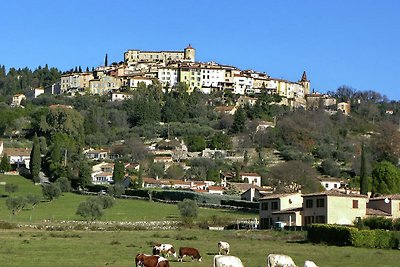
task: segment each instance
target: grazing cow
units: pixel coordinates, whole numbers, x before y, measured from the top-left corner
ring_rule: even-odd
[[[224,254],[228,255],[230,250],[230,246],[229,243],[223,241],[219,241],[218,243],[218,247],[219,255]]]
[[[192,257],[191,258],[193,262],[193,259],[197,259],[200,263],[201,260],[201,257],[197,249],[196,248],[188,247],[180,247],[179,252],[178,263],[179,261],[181,262],[183,261],[183,257],[186,256]]]
[[[153,255],[162,255],[168,257],[171,255],[172,255],[175,257],[177,257],[176,251],[175,251],[174,247],[170,244],[158,244],[153,247]]]
[[[169,267],[169,263],[168,260],[162,257],[158,256],[141,254],[138,254],[135,259],[136,265],[136,267],[142,266],[145,267]]]
[[[244,267],[242,261],[237,257],[229,255],[216,255],[215,257],[214,255],[213,266],[214,267]]]
[[[304,264],[304,267],[319,267],[312,261],[310,261],[306,260]]]
[[[279,254],[269,254],[267,260],[267,266],[270,267],[297,267],[290,256]]]

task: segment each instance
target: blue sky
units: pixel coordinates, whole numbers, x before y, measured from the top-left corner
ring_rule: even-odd
[[[237,66],[242,69],[252,69],[265,72],[274,77],[297,81],[305,69],[313,89],[324,92],[346,85],[358,90],[375,90],[393,100],[400,100],[400,22],[399,17],[400,1],[378,0],[323,0],[275,0],[237,1],[215,0],[124,1],[82,0],[20,0],[18,1],[0,1],[0,63],[8,67],[35,67],[47,64],[65,71],[80,65],[84,68],[103,64],[106,52],[110,63],[123,61],[123,54],[127,49],[154,50],[181,50],[190,43],[196,50],[196,61],[210,61]]]

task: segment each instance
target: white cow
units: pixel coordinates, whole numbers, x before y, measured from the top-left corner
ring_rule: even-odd
[[[304,264],[304,267],[319,267],[312,261],[310,261],[306,260]]]
[[[224,254],[228,255],[230,251],[230,246],[228,242],[220,241],[218,243],[218,247],[219,255]]]
[[[238,257],[229,255],[215,255],[213,261],[213,267],[244,267],[242,262]]]
[[[279,254],[269,254],[267,260],[267,267],[297,267],[290,256]]]

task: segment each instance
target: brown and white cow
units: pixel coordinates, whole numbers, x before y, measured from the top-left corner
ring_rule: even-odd
[[[220,255],[223,254],[224,254],[228,255],[230,251],[230,246],[228,242],[220,241],[218,243],[218,251]]]
[[[267,267],[297,267],[290,256],[285,255],[281,254],[269,254],[267,258]]]
[[[169,263],[168,260],[162,257],[158,256],[141,254],[138,254],[135,259],[136,267],[160,267],[169,267]]]
[[[244,267],[242,261],[237,257],[229,255],[215,255],[213,261],[213,267]]]
[[[168,257],[171,255],[172,255],[175,257],[177,257],[176,251],[175,251],[174,247],[170,244],[158,244],[153,247],[153,255],[160,255]]]
[[[197,249],[196,248],[188,247],[180,247],[179,252],[178,263],[179,261],[181,262],[183,261],[183,257],[187,256],[191,257],[192,261],[194,260],[192,259],[196,259],[200,262],[201,261],[201,257]]]

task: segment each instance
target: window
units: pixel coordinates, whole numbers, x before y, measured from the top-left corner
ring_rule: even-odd
[[[306,208],[312,208],[313,206],[313,200],[311,199],[307,199],[306,202]]]
[[[353,208],[357,209],[358,207],[358,200],[353,200]]]
[[[270,203],[266,202],[265,203],[261,203],[261,209],[264,210],[268,210],[268,204]]]
[[[278,210],[278,201],[273,201],[275,202],[271,202],[271,210]]]
[[[324,204],[324,199],[317,199],[316,203],[316,207],[319,208],[326,206]]]
[[[325,216],[315,216],[315,222],[318,223],[326,223]]]
[[[312,216],[305,216],[305,225],[307,225],[313,223],[314,223],[314,217]]]
[[[337,184],[334,184],[334,188],[337,188]]]
[[[329,184],[327,183],[325,183],[325,188],[328,188],[329,186]]]

